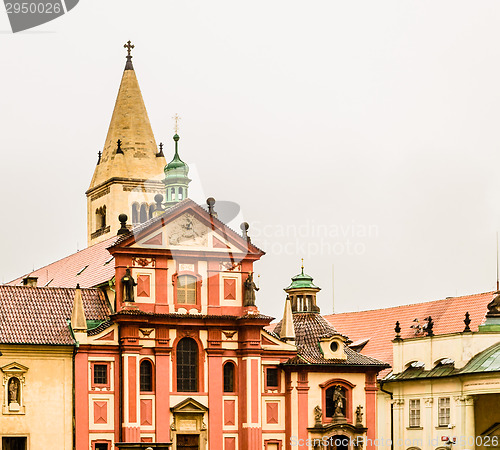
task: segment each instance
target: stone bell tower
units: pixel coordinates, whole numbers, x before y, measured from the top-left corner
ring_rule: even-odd
[[[127,50],[126,63],[103,150],[99,154],[98,161],[87,194],[87,233],[89,246],[114,236],[120,227],[118,215],[125,212],[132,223],[144,222],[153,216],[155,206],[154,195],[164,193],[163,172],[166,162],[162,150],[158,150],[132,62],[131,50],[135,47],[129,41],[124,46]]]

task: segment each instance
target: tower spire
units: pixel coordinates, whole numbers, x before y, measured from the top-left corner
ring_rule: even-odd
[[[128,41],[124,46],[127,50],[127,54],[126,59],[127,59],[125,67],[125,70],[134,70],[132,63],[132,58],[131,51],[134,47],[135,49],[135,45],[131,44],[131,42],[129,39]]]
[[[165,178],[163,181],[166,189],[165,201],[165,205],[169,207],[188,197],[188,186],[191,180],[188,178],[189,166],[181,160],[178,150],[178,141],[181,139],[177,133],[179,116],[176,114],[173,118],[175,121],[175,125],[174,129],[176,133],[173,137],[175,144],[175,151],[173,159],[164,168]]]
[[[134,46],[129,40],[124,46],[127,51],[127,63],[123,72],[119,89],[99,164],[95,166],[93,177],[87,192],[88,218],[87,216],[88,230],[87,234],[89,246],[115,235],[119,227],[116,217],[122,213],[126,213],[134,219],[134,201],[152,203],[155,194],[163,191],[163,172],[166,162],[163,154],[159,152],[132,62],[132,50]],[[96,212],[105,209],[108,221],[100,220]],[[141,192],[140,200],[136,192]]]

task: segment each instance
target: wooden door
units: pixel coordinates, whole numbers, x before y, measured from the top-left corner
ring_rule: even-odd
[[[179,435],[179,433],[176,437],[177,442],[176,446],[177,450],[199,450],[199,435],[190,434],[184,435]]]

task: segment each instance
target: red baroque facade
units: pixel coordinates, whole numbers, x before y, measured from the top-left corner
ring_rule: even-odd
[[[343,365],[340,375],[336,364],[312,363],[300,356],[304,348],[298,333],[296,342],[264,329],[273,319],[260,314],[252,299],[253,290],[245,287],[245,282],[253,271],[253,265],[264,253],[252,244],[248,238],[240,236],[191,200],[187,199],[155,218],[110,242],[109,252],[114,257],[115,269],[115,298],[110,300],[112,313],[108,320],[74,333],[79,344],[75,359],[75,414],[77,450],[109,450],[113,448],[242,449],[292,449],[294,440],[306,440],[315,436],[342,434],[375,437],[375,376],[381,365]],[[345,419],[335,425],[327,415],[327,388],[332,384],[347,387]],[[355,390],[364,410],[363,423],[355,423]],[[335,337],[341,336],[325,323],[321,333]],[[323,409],[321,420],[315,419],[315,405]],[[127,273],[134,280],[127,293]],[[294,320],[308,314],[294,313]]]

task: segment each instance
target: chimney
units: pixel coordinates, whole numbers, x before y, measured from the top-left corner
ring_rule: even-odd
[[[37,287],[37,283],[38,277],[31,276],[27,276],[21,281],[23,282],[23,286],[33,287]]]

